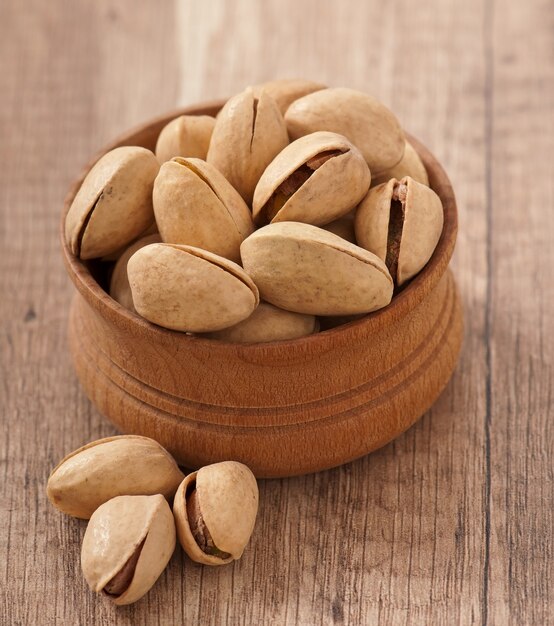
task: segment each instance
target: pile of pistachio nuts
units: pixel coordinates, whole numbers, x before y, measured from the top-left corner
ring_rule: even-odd
[[[177,537],[186,554],[196,562],[209,565],[223,565],[240,558],[252,534],[258,509],[258,489],[256,480],[249,468],[239,462],[229,461],[212,464],[184,476],[172,456],[156,441],[143,436],[123,435],[98,440],[82,447],[65,457],[53,470],[47,483],[47,495],[54,506],[63,512],[78,518],[89,520],[82,544],[81,563],[84,576],[90,588],[120,605],[133,603],[146,594],[164,570],[174,551]],[[169,505],[173,500],[173,512]]]
[[[162,128],[154,153],[142,147],[123,146],[106,153],[89,171],[67,214],[65,236],[71,252],[83,260],[100,259],[114,263],[109,294],[123,306],[155,324],[167,328],[231,342],[261,342],[299,338],[388,306],[395,293],[427,264],[439,240],[443,226],[443,208],[439,196],[431,189],[424,165],[393,114],[375,98],[349,88],[333,88],[303,80],[279,80],[251,87],[229,99],[216,117],[182,115]]]

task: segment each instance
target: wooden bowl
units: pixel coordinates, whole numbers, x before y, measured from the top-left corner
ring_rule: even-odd
[[[70,311],[69,328],[70,347],[79,379],[92,402],[120,431],[149,436],[162,443],[185,467],[196,467],[229,458],[247,463],[258,477],[278,477],[312,472],[340,465],[381,447],[411,426],[433,403],[450,378],[459,353],[462,334],[462,311],[454,280],[448,266],[455,243],[457,228],[457,209],[451,184],[439,163],[417,140],[410,138],[428,170],[431,185],[441,198],[445,213],[444,230],[433,256],[423,271],[399,293],[388,307],[354,322],[302,339],[261,344],[237,345],[190,336],[158,327],[121,307],[101,286],[106,284],[105,263],[80,261],[68,249],[63,234],[63,219],[87,171],[102,153],[121,145],[138,145],[153,149],[161,128],[178,114],[215,114],[223,103],[217,102],[173,112],[127,133],[96,156],[71,189],[65,201],[62,219],[62,246],[66,268],[77,289]]]

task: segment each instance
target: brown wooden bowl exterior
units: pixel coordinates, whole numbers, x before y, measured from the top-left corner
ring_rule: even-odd
[[[389,306],[354,322],[300,340],[248,345],[237,345],[190,336],[158,327],[121,307],[98,284],[86,264],[70,253],[63,235],[63,221],[74,196],[89,168],[101,154],[119,145],[139,145],[153,149],[160,130],[171,119],[180,114],[216,114],[221,101],[173,112],[131,131],[98,154],[71,188],[63,207],[61,240],[66,268],[77,289],[71,308],[69,327],[70,346],[79,379],[91,401],[120,431],[154,437],[187,468],[230,459],[245,462],[258,477],[288,476],[317,471],[345,463],[382,446],[410,427],[433,403],[450,378],[460,350],[462,334],[462,314],[459,296],[448,264],[454,248],[457,229],[456,201],[448,177],[431,153],[414,138],[410,138],[428,170],[431,185],[443,202],[445,217],[444,229],[435,253],[423,271],[400,292]]]

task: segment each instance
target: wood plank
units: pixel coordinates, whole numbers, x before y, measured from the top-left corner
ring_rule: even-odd
[[[490,334],[490,394],[488,423],[490,458],[490,559],[488,591],[489,615],[491,624],[552,624],[554,619],[554,471],[552,461],[554,450],[554,291],[549,269],[554,263],[552,198],[554,189],[554,164],[549,155],[554,151],[554,74],[552,29],[554,10],[552,3],[543,0],[518,5],[502,0],[496,0],[489,11],[490,46],[487,53],[491,88],[488,97],[489,125],[487,143],[490,158],[488,170],[488,203],[490,232],[488,329]]]

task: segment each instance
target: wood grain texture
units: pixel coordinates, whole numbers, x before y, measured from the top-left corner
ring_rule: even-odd
[[[298,0],[179,2],[68,3],[8,0],[1,5],[0,70],[0,124],[2,164],[0,171],[0,409],[2,413],[0,504],[0,624],[371,624],[553,624],[553,378],[554,294],[549,269],[554,263],[552,195],[554,134],[553,5],[550,1],[444,0],[377,2]],[[85,526],[52,510],[43,491],[49,470],[67,452],[92,439],[116,432],[90,405],[73,374],[65,335],[72,289],[62,267],[57,238],[59,211],[68,183],[93,153],[121,130],[179,105],[227,95],[247,83],[291,75],[368,90],[393,108],[405,126],[437,155],[452,179],[461,217],[454,268],[467,316],[462,359],[451,383],[429,413],[403,436],[376,453],[338,469],[294,479],[261,482],[261,510],[252,543],[238,564],[217,570],[197,566],[177,553],[151,594],[135,606],[117,610],[91,595],[79,571],[79,549]]]

